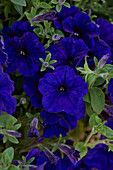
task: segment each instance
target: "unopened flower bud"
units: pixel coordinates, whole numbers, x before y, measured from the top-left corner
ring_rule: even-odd
[[[64,4],[66,0],[59,0],[59,5],[60,5]]]
[[[57,34],[54,34],[52,37],[52,39],[53,41],[58,40],[60,40],[61,37]]]
[[[22,97],[20,100],[21,104],[26,104],[26,98]]]
[[[80,152],[77,150],[75,150],[71,148],[64,144],[58,144],[59,149],[67,155],[71,162],[75,165],[77,163],[78,159],[79,157],[80,159],[80,154],[79,156]]]
[[[60,158],[53,154],[48,148],[44,147],[43,150],[48,158],[50,160],[52,164],[56,164]]]
[[[6,130],[6,134],[9,136],[16,137],[21,137],[21,133],[17,132],[13,130]]]
[[[39,15],[33,18],[32,21],[33,22],[41,22],[47,20],[55,20],[56,19],[55,14],[56,13],[52,11],[47,13],[46,13],[42,15]]]
[[[34,118],[31,123],[29,133],[28,131],[27,137],[31,137],[29,138],[35,137],[39,137],[40,135],[37,129],[38,121],[38,119],[36,118]]]
[[[103,56],[100,60],[98,64],[98,68],[101,69],[105,64],[109,58],[109,54],[107,54]]]

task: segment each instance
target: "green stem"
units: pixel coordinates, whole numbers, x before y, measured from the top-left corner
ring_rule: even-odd
[[[100,140],[93,143],[89,143],[85,145],[91,147],[92,147],[96,145],[101,143],[105,144],[107,142],[104,140]]]
[[[92,127],[92,129],[86,140],[84,144],[85,147],[91,138],[93,134],[94,129]]]

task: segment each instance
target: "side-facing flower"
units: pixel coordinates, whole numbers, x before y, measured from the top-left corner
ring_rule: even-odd
[[[16,37],[14,36],[21,37],[22,37],[25,32],[29,32],[33,33],[33,31],[34,27],[31,27],[30,23],[27,21],[23,22],[25,21],[15,21],[17,22],[13,23],[12,28],[10,27],[6,27],[2,29],[2,35],[5,41],[6,40]]]
[[[59,29],[63,30],[63,28],[62,23],[64,19],[70,16],[74,16],[75,14],[80,12],[79,9],[74,6],[70,6],[70,8],[63,6],[62,7],[61,11],[56,13],[55,15],[56,19],[54,20],[54,24],[57,29]]]
[[[11,97],[12,92],[14,92],[14,83],[10,78],[8,74],[3,72],[3,69],[0,65],[0,113],[1,115],[2,111],[4,111],[8,113],[8,114],[12,114],[16,109],[17,102],[16,97],[15,99],[12,95]]]
[[[27,135],[27,137],[33,138],[31,137],[39,137],[40,135],[37,128],[38,123],[38,119],[36,118],[34,118],[31,123],[30,125],[30,129]]]
[[[65,134],[70,130],[72,130],[76,128],[77,124],[76,116],[74,115],[70,115],[64,112],[58,113],[54,114],[56,113],[48,113],[47,111],[43,110],[42,110],[40,114],[40,116],[43,120],[43,127],[44,125],[43,133],[43,137],[49,138],[53,136],[59,137],[59,136],[61,133],[63,137],[67,135]],[[84,112],[84,108],[80,110],[82,111],[80,112]]]
[[[51,53],[51,55],[53,60],[57,60],[57,62],[52,65],[55,66],[61,66],[66,65],[70,66],[74,68],[79,65],[82,59],[86,56],[88,51],[89,51],[88,47],[86,45],[83,40],[77,40],[73,41],[75,40],[71,38],[63,38],[63,39],[53,45],[52,45],[48,48],[48,51],[52,52]]]
[[[19,73],[27,77],[29,76],[33,76],[39,69],[39,58],[45,58],[45,50],[44,46],[40,43],[38,43],[38,40],[36,35],[32,33],[28,32],[27,32],[20,38],[16,37],[12,39],[7,40],[5,43],[5,51],[8,55],[8,59],[7,66],[6,70],[11,73],[17,70],[19,71]]]
[[[85,110],[81,113],[82,112],[78,112],[84,107],[83,96],[87,94],[88,89],[87,87],[87,83],[85,83],[84,79],[76,75],[74,70],[73,69],[73,68],[66,66],[60,66],[62,67],[57,67],[54,72],[55,73],[49,73],[45,74],[43,78],[39,80],[39,87],[38,85],[39,90],[43,95],[42,100],[42,104],[46,111],[50,112],[51,113],[58,113],[63,111],[67,113],[72,115],[76,115],[77,120],[78,119],[80,119],[84,116]]]

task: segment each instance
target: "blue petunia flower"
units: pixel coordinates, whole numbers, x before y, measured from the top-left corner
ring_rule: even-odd
[[[73,68],[77,67],[80,63],[82,59],[86,56],[88,51],[89,51],[88,47],[86,45],[83,40],[77,40],[73,41],[75,40],[71,38],[63,38],[62,40],[57,43],[54,43],[56,44],[50,46],[48,49],[48,51],[50,51],[52,55],[52,59],[55,60],[57,60],[57,62],[53,64],[54,67],[59,66],[67,65],[73,67]]]
[[[27,135],[27,137],[31,137],[29,138],[35,137],[39,137],[40,136],[39,132],[37,128],[38,124],[38,119],[36,118],[34,118],[31,123],[30,125],[30,129]]]
[[[25,32],[29,32],[33,33],[33,31],[34,27],[31,27],[30,23],[27,21],[23,22],[25,21],[15,21],[17,22],[13,23],[12,28],[10,27],[6,27],[2,29],[2,35],[5,41],[6,40],[16,37],[14,36],[21,37],[23,36]]]
[[[73,169],[76,170],[82,170],[80,169],[87,170],[95,169],[102,170],[107,170],[105,169],[111,170],[113,167],[113,153],[112,151],[108,151],[108,146],[104,144],[100,144],[96,145],[93,149],[89,149],[89,150],[85,157],[84,157],[79,161],[78,162],[76,165],[77,166]]]
[[[13,113],[16,109],[17,101],[15,97],[11,96],[12,92],[14,92],[14,83],[10,78],[8,74],[3,72],[3,69],[0,65],[0,113],[1,115],[2,111],[4,111],[9,114],[13,114]]]
[[[83,96],[87,94],[88,90],[87,85],[87,83],[85,83],[84,79],[76,75],[74,70],[73,69],[73,68],[66,66],[60,66],[62,67],[57,67],[54,72],[55,73],[46,73],[42,79],[40,79],[38,88],[39,90],[43,95],[42,100],[42,104],[46,111],[50,112],[51,113],[58,113],[63,111],[67,113],[72,115],[76,115],[77,120],[82,118],[84,115],[85,111],[83,99]]]
[[[59,137],[59,136],[61,133],[63,137],[67,135],[65,134],[70,130],[72,130],[76,128],[77,124],[76,116],[75,115],[71,115],[64,113],[66,112],[56,113],[58,114],[50,113],[46,112],[48,111],[42,110],[40,114],[40,116],[43,120],[44,129],[43,130],[43,137],[49,138],[53,136]]]
[[[87,14],[83,13],[77,13],[79,14],[75,14],[74,17],[70,17],[72,16],[66,18],[66,19],[63,20],[63,29],[67,32],[71,33],[71,36],[75,39],[80,39],[84,40],[84,41],[86,44],[91,43],[92,45],[93,41],[92,43],[92,38],[100,36],[99,35],[99,30],[97,26],[93,23],[92,23],[90,18]]]
[[[108,85],[108,94],[107,94],[109,99],[110,99],[111,104],[113,105],[113,79],[111,79]]]
[[[17,70],[20,71],[18,72],[26,77],[35,75],[35,74],[39,69],[39,58],[45,58],[45,50],[44,46],[40,43],[38,43],[38,40],[36,35],[32,33],[28,32],[27,32],[20,38],[16,37],[12,39],[7,40],[5,43],[5,50],[4,50],[8,55],[8,59],[7,66],[6,70],[11,73]]]
[[[79,9],[74,6],[70,6],[70,8],[63,6],[62,7],[62,8],[60,12],[57,12],[55,16],[57,18],[54,20],[54,24],[57,29],[63,30],[63,28],[62,23],[64,19],[70,16],[74,16],[75,14],[80,12]]]
[[[110,47],[111,49],[112,54],[111,57],[112,62],[113,60],[113,24],[108,23],[106,20],[100,18],[96,20],[96,25],[98,26],[100,33],[100,39],[104,40]]]

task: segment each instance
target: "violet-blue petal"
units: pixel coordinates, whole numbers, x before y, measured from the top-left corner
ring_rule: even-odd
[[[35,34],[28,32],[24,34],[23,37],[20,38],[16,37],[14,39],[8,40],[5,43],[5,51],[8,55],[8,59],[7,66],[6,70],[11,73],[17,70],[19,71],[19,73],[27,77],[29,76],[33,76],[38,71],[39,67],[39,58],[45,58],[45,50],[43,45],[39,43],[38,42],[37,36]]]
[[[13,114],[13,113],[16,109],[17,102],[16,98],[11,95],[14,90],[14,82],[10,80],[10,78],[8,74],[3,72],[3,69],[0,65],[0,104],[1,102],[0,111],[0,115],[2,111],[4,111],[8,113],[9,114]]]
[[[62,66],[56,68],[54,73],[46,73],[42,79],[40,79],[38,89],[39,87],[39,91],[43,94],[42,103],[46,111],[56,113],[64,111],[69,114],[76,115],[81,108],[77,107],[79,106],[83,107],[83,101],[82,97],[86,94],[87,94],[88,88],[87,90],[87,85],[81,77],[77,76],[76,75],[73,69],[67,66]],[[84,89],[84,93],[83,90],[81,95],[80,91],[81,93],[81,87],[78,86],[82,86],[82,89]],[[75,81],[75,85],[71,82]],[[80,81],[83,84],[79,85]]]
[[[59,13],[57,12],[55,16],[57,19],[54,20],[54,24],[57,29],[61,29],[62,30],[63,29],[62,25],[62,21],[66,18],[70,16],[74,16],[75,14],[80,12],[79,9],[74,6],[70,6],[70,8],[63,6],[62,7],[62,8],[60,12]]]

